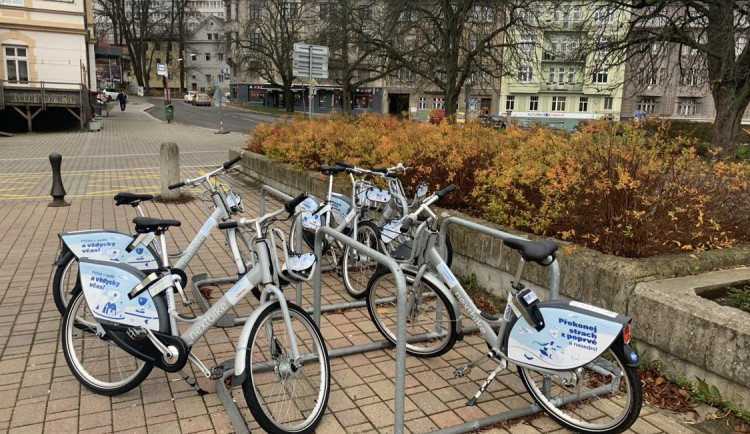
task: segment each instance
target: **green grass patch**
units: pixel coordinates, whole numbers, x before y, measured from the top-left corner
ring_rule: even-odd
[[[728,299],[732,306],[743,311],[750,313],[750,285],[747,285],[741,288],[730,288],[729,290]]]
[[[746,160],[750,160],[750,144],[740,144],[737,151],[737,156],[739,159]]]

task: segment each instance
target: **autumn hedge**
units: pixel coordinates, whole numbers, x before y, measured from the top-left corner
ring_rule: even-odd
[[[446,198],[441,205],[526,231],[573,241],[607,253],[631,257],[644,257],[662,253],[723,248],[750,241],[750,164],[708,161],[695,153],[693,139],[684,137],[670,138],[668,122],[645,129],[641,124],[600,122],[586,125],[581,133],[572,135],[561,134],[545,129],[495,131],[473,123],[460,127],[446,124],[434,125],[404,121],[377,115],[368,115],[355,118],[327,117],[258,126],[248,144],[250,151],[264,154],[271,160],[313,170],[320,165],[344,160],[365,168],[400,163],[416,168],[403,177],[407,189],[428,181],[434,190],[455,182],[459,192]]]

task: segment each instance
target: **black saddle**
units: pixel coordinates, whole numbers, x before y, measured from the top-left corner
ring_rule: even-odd
[[[319,169],[320,172],[324,175],[328,176],[337,174],[345,171],[348,169],[345,167],[338,166],[332,167],[334,166],[321,165]]]
[[[152,200],[154,196],[149,194],[139,194],[127,192],[121,192],[113,196],[117,206],[129,204],[135,206],[141,203],[139,202]]]
[[[158,234],[165,232],[170,227],[179,227],[182,223],[176,220],[162,219],[147,217],[137,217],[132,220],[134,221],[136,233],[147,233],[154,232]]]
[[[549,265],[549,263],[544,263],[545,259],[551,255],[552,255],[554,259],[554,254],[558,248],[558,244],[552,241],[545,240],[537,242],[519,239],[511,239],[507,240],[504,240],[505,245],[511,248],[519,251],[524,260],[528,262],[532,261],[542,265]]]

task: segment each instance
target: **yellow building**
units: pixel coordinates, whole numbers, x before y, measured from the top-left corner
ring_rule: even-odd
[[[92,0],[75,0],[68,2],[37,0],[0,0],[0,40],[3,67],[0,73],[2,80],[0,103],[0,118],[9,116],[10,109],[17,112],[27,120],[29,132],[32,128],[32,119],[42,111],[54,108],[64,108],[79,120],[82,128],[90,115],[90,89],[95,86],[95,80]]]

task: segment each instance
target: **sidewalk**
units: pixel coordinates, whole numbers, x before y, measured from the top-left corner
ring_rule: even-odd
[[[216,136],[209,130],[160,123],[134,110],[138,105],[130,104],[127,111],[105,120],[105,129],[98,133],[21,135],[0,141],[0,185],[37,175],[18,196],[8,197],[0,191],[0,307],[0,419],[0,432],[23,433],[106,432],[153,433],[231,432],[231,426],[216,393],[200,397],[177,375],[154,370],[144,384],[128,393],[112,398],[95,395],[80,386],[68,369],[59,344],[59,318],[50,289],[58,247],[57,232],[97,228],[129,232],[134,211],[129,207],[114,207],[111,197],[119,188],[153,193],[158,190],[158,144],[173,139],[186,154],[182,176],[225,161],[228,148],[242,145],[242,137]],[[458,366],[478,357],[487,347],[477,336],[468,336],[444,356],[433,359],[407,358],[406,431],[427,432],[527,405],[531,401],[513,368],[499,375],[475,407],[463,406],[494,367],[489,363],[473,370],[468,378],[454,379],[451,372]],[[394,351],[390,349],[331,359],[331,393],[326,414],[318,433],[393,432]],[[322,315],[321,330],[330,349],[382,340],[363,308]],[[205,206],[198,200],[182,204],[146,204],[150,216],[182,220],[180,228],[171,228],[168,237],[171,251],[181,250],[201,227],[207,215]],[[205,272],[217,278],[237,274],[222,240],[216,230],[186,270],[189,276]],[[209,367],[233,357],[240,328],[215,329],[198,342],[193,352]],[[34,173],[47,171],[46,154],[57,149],[65,156],[81,156],[64,160],[64,178],[72,205],[65,208],[48,208],[49,174]],[[692,432],[689,428],[651,406],[645,406],[632,431],[640,434]],[[243,197],[247,217],[258,216],[258,185],[239,174],[226,179]],[[567,432],[546,416],[487,432],[508,433]],[[340,278],[329,274],[324,278],[323,305],[349,301]],[[240,387],[232,390],[251,431],[260,431],[246,405]],[[247,316],[257,303],[252,298],[234,308],[237,316]],[[311,306],[312,286],[303,286],[303,307]],[[198,382],[205,390],[215,391],[213,383],[199,377]],[[213,289],[214,302],[229,287],[225,285]],[[91,171],[118,168],[117,174]],[[192,312],[178,303],[181,313]],[[86,176],[70,177],[75,170]],[[269,202],[269,210],[281,204]],[[129,157],[114,157],[116,151]]]

